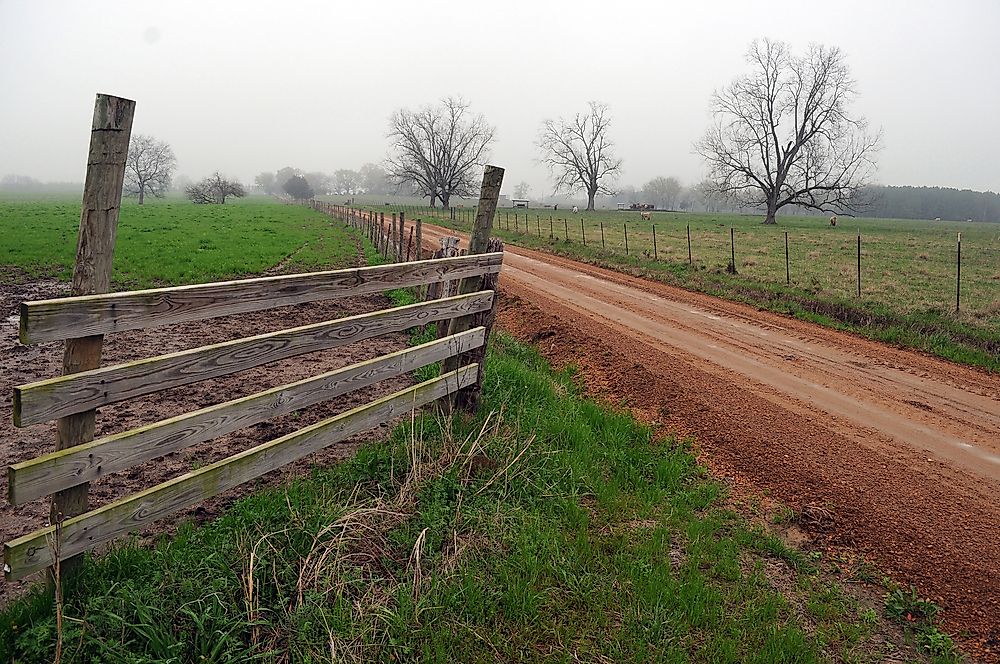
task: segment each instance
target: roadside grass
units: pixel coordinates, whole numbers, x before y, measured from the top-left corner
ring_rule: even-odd
[[[535,350],[499,333],[490,347],[481,414],[475,417],[422,413],[392,429],[386,440],[368,442],[353,458],[278,488],[265,489],[234,504],[218,519],[199,527],[187,522],[149,546],[137,540],[120,541],[99,557],[89,557],[80,574],[66,581],[61,633],[64,662],[198,661],[202,662],[417,661],[673,661],[738,662],[881,661],[888,656],[919,660],[925,657],[879,634],[879,617],[822,573],[814,557],[795,550],[725,505],[725,490],[699,467],[684,441],[660,439],[629,416],[582,398],[571,370],[553,371]],[[0,610],[0,661],[53,661],[58,629],[52,599],[38,588]],[[778,591],[772,577],[774,568],[794,581]],[[388,293],[397,305],[413,300],[408,290]],[[921,645],[950,637],[927,628]],[[413,344],[431,339],[430,329],[415,329]],[[954,661],[949,650],[934,661]]]
[[[238,201],[219,206],[196,205],[175,199],[153,200],[141,206],[132,201],[123,202],[115,251],[113,281],[117,289],[132,289],[223,280],[256,275],[280,264],[284,271],[310,271],[349,264],[357,251],[352,236],[341,229],[334,229],[328,218],[310,209],[258,198]],[[0,198],[0,269],[13,268],[28,278],[70,279],[75,254],[80,211],[79,200],[29,200]]]
[[[740,302],[897,345],[917,349],[960,363],[1000,372],[1000,224],[866,219],[850,220],[833,229],[816,218],[783,218],[777,227],[763,227],[757,218],[739,215],[703,215],[657,212],[652,222],[639,220],[636,212],[575,214],[568,223],[553,219],[554,237],[549,237],[549,222],[531,213],[526,233],[523,210],[515,232],[513,218],[507,231],[507,210],[500,210],[494,227],[496,234],[506,242]],[[955,232],[963,232],[962,311],[955,313]],[[860,225],[863,238],[861,299],[853,295],[856,284],[856,232]],[[792,284],[785,285],[784,232],[790,232]],[[730,274],[730,227],[736,228],[737,274]],[[462,231],[470,230],[466,223],[424,216],[427,221]],[[691,224],[694,263],[688,265],[686,225]],[[629,255],[624,253],[622,220],[628,219]],[[651,222],[657,224],[657,260],[653,258]],[[600,224],[605,224],[605,249],[601,245]]]
[[[63,623],[64,661],[314,661],[338,658],[348,661],[679,661],[803,662],[842,658],[852,661],[879,661],[885,645],[872,645],[873,627],[864,610],[838,587],[823,580],[809,559],[722,505],[723,487],[709,479],[682,442],[659,439],[632,418],[581,398],[570,371],[554,372],[534,350],[499,334],[489,353],[483,412],[474,418],[419,414],[393,430],[387,441],[365,444],[352,459],[239,501],[220,518],[199,528],[186,524],[148,549],[134,541],[117,544],[67,582]],[[39,590],[0,612],[0,661],[51,661],[56,631],[52,605]],[[803,583],[810,608],[803,614],[767,580],[764,564],[777,564]]]

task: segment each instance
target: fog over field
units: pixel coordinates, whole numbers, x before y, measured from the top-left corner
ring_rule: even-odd
[[[82,181],[94,93],[105,92],[138,100],[134,130],[170,142],[178,158],[178,173],[197,179],[217,169],[251,183],[256,173],[286,166],[329,172],[385,159],[388,116],[398,107],[415,107],[460,94],[497,129],[491,161],[508,168],[507,183],[526,181],[536,193],[551,190],[535,144],[542,120],[584,111],[589,99],[608,103],[614,119],[612,134],[623,162],[622,182],[639,184],[657,175],[674,175],[691,184],[703,178],[704,166],[691,147],[709,125],[709,96],[746,69],[744,54],[752,39],[764,37],[788,41],[798,52],[815,42],[842,48],[861,94],[853,109],[885,132],[877,180],[885,184],[934,185],[996,191],[1000,186],[1000,129],[997,125],[1000,4],[990,0],[942,2],[710,2],[688,3],[608,2],[231,2],[61,2],[46,0],[0,0],[0,175],[15,173],[50,181]]]

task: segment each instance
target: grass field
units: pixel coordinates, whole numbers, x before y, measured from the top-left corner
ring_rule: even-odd
[[[220,206],[197,206],[185,201],[167,200],[138,205],[128,200],[122,206],[115,253],[113,282],[121,289],[212,281],[258,274],[285,261],[288,269],[307,271],[344,263],[343,258],[357,253],[352,237],[331,230],[328,218],[303,207],[282,205],[270,200],[250,199]],[[0,268],[17,277],[54,277],[67,280],[72,272],[80,214],[80,201],[0,199]]]
[[[929,622],[908,622],[920,597],[890,586],[886,601],[859,600],[843,582],[877,581],[866,568],[791,549],[761,525],[732,510],[722,486],[710,479],[682,441],[661,439],[630,417],[581,397],[571,371],[555,372],[531,349],[500,334],[490,348],[483,407],[478,417],[449,420],[427,414],[396,428],[387,441],[364,446],[353,459],[240,501],[220,518],[201,527],[186,525],[151,548],[120,542],[67,583],[62,619],[63,662],[430,661],[669,661],[742,662],[881,661],[886,657],[956,661],[952,641]],[[306,209],[250,202],[219,208],[167,203],[125,207],[115,267],[119,284],[187,283],[262,271],[288,258],[311,269],[355,253],[357,244],[345,229]],[[23,224],[26,211],[39,212],[23,229],[35,242],[23,248],[4,236],[5,262],[26,274],[64,275],[73,252],[61,247],[76,223],[74,205],[50,202],[43,207],[4,205],[4,224]],[[57,627],[53,601],[40,590],[0,610],[0,661],[53,661]],[[191,262],[174,261],[172,246],[201,253]],[[407,292],[390,293],[398,304],[407,303]]]
[[[892,343],[917,348],[962,363],[1000,371],[1000,224],[842,218],[835,229],[824,218],[780,217],[778,226],[763,226],[757,216],[713,214],[654,213],[651,221],[641,220],[638,212],[573,213],[500,209],[493,228],[506,242],[551,252],[784,313]],[[440,209],[409,208],[408,214],[463,231],[472,227],[468,221],[447,219]],[[956,233],[962,232],[962,277],[961,310],[956,313]],[[857,298],[857,230],[862,236],[861,274],[862,296]],[[737,275],[727,273],[732,251],[730,228],[735,239]],[[784,233],[788,233],[790,283],[786,284]],[[691,232],[691,264],[688,260],[687,227]],[[459,210],[458,215],[471,216],[473,210]],[[628,255],[625,246],[625,226],[628,234]],[[656,230],[656,248],[653,244],[653,226]]]
[[[482,415],[471,421],[447,421],[426,415],[397,429],[386,444],[367,445],[354,458],[285,487],[244,499],[218,520],[199,528],[187,527],[149,550],[126,542],[94,562],[69,586],[64,615],[64,661],[465,661],[607,661],[810,662],[839,656],[849,661],[880,661],[892,648],[877,637],[882,610],[860,604],[821,572],[829,562],[796,552],[724,506],[723,494],[679,441],[658,439],[630,418],[580,398],[569,373],[553,373],[534,351],[501,336],[491,349]],[[55,627],[51,601],[37,594],[0,612],[0,660],[51,661]],[[768,573],[777,568],[788,581],[778,593]]]

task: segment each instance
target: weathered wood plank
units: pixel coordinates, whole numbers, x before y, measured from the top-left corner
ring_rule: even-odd
[[[95,102],[71,291],[73,297],[107,293],[110,289],[113,259],[127,157],[135,108],[135,101],[104,94],[97,94]],[[95,369],[102,363],[103,337],[99,334],[71,330],[65,343],[63,357],[63,375]],[[56,424],[56,450],[63,450],[93,439],[95,428],[95,411],[85,411],[61,418]],[[87,511],[89,488],[85,483],[53,495],[50,504],[50,521],[54,523]],[[81,561],[77,559],[67,561],[61,572],[71,572]]]
[[[466,353],[484,345],[486,337],[485,329],[481,327],[458,335],[434,341],[345,367],[313,377],[205,408],[88,443],[9,466],[8,471],[9,501],[15,506],[56,491],[80,484],[167,454],[342,395],[456,355]]]
[[[279,276],[118,293],[27,302],[21,304],[20,341],[25,344],[166,325],[327,299],[338,298],[473,276],[500,271],[501,255],[478,255],[412,263],[406,265],[394,264],[292,275]]]
[[[415,304],[216,344],[46,380],[14,388],[14,426],[26,426],[162,390],[227,375],[275,361],[404,330],[438,320],[467,315],[489,309],[495,296],[491,290],[477,293]]]
[[[478,366],[470,365],[428,381],[256,447],[65,521],[61,527],[60,557],[65,558],[87,551],[102,543],[281,467],[374,426],[468,386],[476,379]],[[4,544],[5,576],[8,580],[16,580],[52,564],[55,560],[45,538],[55,536],[55,529],[51,525]]]
[[[504,175],[504,169],[490,165],[485,165],[480,197],[473,229],[469,242],[469,255],[484,254],[488,252],[494,216]],[[479,324],[471,314],[466,316],[456,317],[448,321],[448,334],[453,335]],[[486,277],[481,277],[465,278],[459,283],[458,294],[468,293],[486,289]],[[449,407],[455,405],[468,409],[478,408],[478,391],[459,401],[459,395],[455,395],[449,402]],[[455,369],[460,363],[459,358],[450,358],[442,364],[442,370],[446,372]],[[491,287],[496,288],[496,282],[492,282]]]

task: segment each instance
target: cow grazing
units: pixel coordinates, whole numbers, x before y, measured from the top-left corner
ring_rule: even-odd
[[[834,227],[837,225],[837,219],[838,219],[837,215],[833,215],[830,219],[830,225]]]
[[[651,220],[651,212],[647,211],[642,211],[640,214],[642,220]]]

